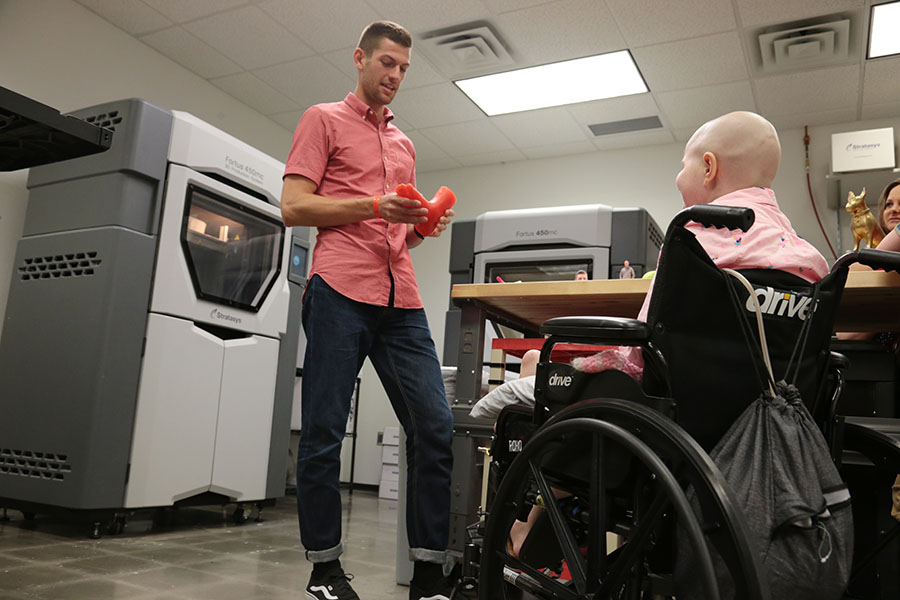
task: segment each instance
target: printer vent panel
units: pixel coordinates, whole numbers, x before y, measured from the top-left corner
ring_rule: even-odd
[[[64,454],[5,448],[0,448],[0,475],[15,475],[50,480],[61,481],[65,479],[66,474],[71,472],[71,466],[68,462],[68,456]]]
[[[649,238],[653,245],[657,248],[661,248],[663,244],[664,237],[661,231],[651,223],[648,223],[648,234]]]
[[[103,263],[97,251],[81,251],[62,254],[58,254],[25,258],[17,270],[22,281],[39,280],[48,280],[64,278],[91,276],[95,274],[97,268]]]
[[[114,110],[106,113],[102,113],[95,115],[84,117],[85,121],[94,125],[116,131],[116,126],[122,123],[123,119],[118,110]]]

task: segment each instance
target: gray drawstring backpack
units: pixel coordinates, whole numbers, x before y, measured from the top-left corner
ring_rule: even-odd
[[[760,346],[751,350],[755,362],[763,362],[765,390],[736,420],[709,454],[728,483],[730,494],[744,513],[751,539],[768,579],[767,583],[773,600],[840,600],[849,579],[853,552],[853,529],[849,492],[832,460],[827,443],[794,385],[783,380],[774,383],[762,319],[757,301],[757,320]],[[691,580],[691,557],[679,552],[675,580],[678,598],[699,598]],[[725,575],[724,563],[715,555],[721,598],[739,598],[741,593]],[[794,358],[803,351],[809,327],[804,327],[794,350]],[[750,289],[750,297],[756,298],[748,281],[734,270],[722,269]],[[742,319],[748,344],[754,345],[749,323]],[[813,296],[813,311],[818,300]],[[806,326],[813,320],[807,317]]]

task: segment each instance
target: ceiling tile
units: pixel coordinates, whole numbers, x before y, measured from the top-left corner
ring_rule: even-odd
[[[241,67],[204,42],[180,27],[176,26],[142,36],[140,40],[176,62],[204,78],[211,78],[234,74],[243,71]]]
[[[501,130],[507,138],[520,148],[560,144],[587,140],[587,129],[577,123],[564,108],[559,107],[491,117],[491,122]]]
[[[900,57],[869,60],[865,62],[865,72],[863,90],[863,103],[867,105],[871,104],[900,103]]]
[[[662,111],[666,116],[671,126],[675,128],[691,128],[695,129],[705,122],[726,113],[738,110],[756,111],[749,82],[745,81],[662,93],[657,94],[657,101]]]
[[[265,115],[276,114],[299,108],[297,104],[249,72],[245,72],[211,80],[211,83],[249,106]]]
[[[559,0],[500,15],[494,19],[502,36],[510,46],[509,51],[523,67],[604,53],[625,48],[625,43],[609,11],[603,3],[596,0]]]
[[[631,48],[682,39],[686,39],[736,29],[736,24],[731,0],[679,0],[675,2],[661,2],[657,0],[606,0],[628,44]]]
[[[402,84],[402,89],[408,89],[432,85],[446,81],[444,77],[438,73],[425,56],[420,52],[416,52],[414,47],[411,57],[410,66]]]
[[[145,0],[143,1],[176,23],[182,23],[202,17],[207,16],[248,3],[247,0]]]
[[[589,141],[583,141],[581,142],[576,142],[535,147],[522,149],[522,151],[529,159],[537,159],[578,154],[596,151],[596,147]]]
[[[417,129],[484,118],[484,114],[454,85],[449,82],[432,86],[403,90],[397,95],[391,105],[392,110],[400,117]]]
[[[255,75],[305,109],[317,103],[342,101],[355,87],[355,81],[351,80],[322,58],[315,56],[252,71]]]
[[[578,123],[584,126],[601,123],[606,123],[630,119],[659,115],[659,110],[651,94],[645,93],[569,105],[566,109]]]
[[[744,27],[782,23],[790,21],[830,14],[842,11],[858,9],[866,5],[865,0],[735,0],[736,5]]]
[[[503,151],[484,153],[473,155],[458,157],[459,162],[464,166],[469,167],[476,167],[485,165],[512,162],[526,160],[527,156],[517,149],[512,149]]]
[[[826,125],[836,123],[856,121],[857,115],[857,109],[854,107],[827,111],[787,115],[771,116],[769,119],[777,130],[797,129],[806,126],[813,126]]]
[[[416,127],[414,127],[395,114],[394,115],[392,120],[392,124],[403,132],[408,134],[410,132],[414,131]],[[393,108],[391,108],[391,109],[393,113]]]
[[[481,120],[430,128],[421,130],[422,134],[451,156],[457,157],[474,155],[489,152],[499,152],[513,149],[512,143],[485,117]]]
[[[318,52],[326,52],[349,46],[355,47],[364,28],[369,24],[379,18],[379,14],[362,0],[335,0],[312,2],[299,2],[295,0],[267,0],[257,4],[260,8],[278,21],[296,36]]]
[[[139,35],[171,26],[173,22],[140,0],[76,0],[81,4],[118,27],[133,35]]]
[[[485,5],[479,0],[461,0],[419,1],[411,2],[407,0],[367,0],[373,9],[377,11],[379,18],[393,21],[399,23],[415,35],[441,28],[488,18],[490,13]]]
[[[650,90],[655,92],[666,91],[737,81],[748,77],[742,45],[737,32],[727,32],[714,35],[633,49],[633,54],[637,64]]]
[[[892,102],[887,104],[865,105],[862,108],[862,113],[861,118],[865,120],[872,119],[876,119],[900,116],[900,103]]]
[[[497,14],[508,12],[539,5],[546,2],[548,0],[482,0],[489,10]]]
[[[678,128],[673,131],[673,136],[677,142],[687,143],[696,130],[693,126],[688,128]]]
[[[259,68],[311,55],[313,51],[290,33],[276,21],[256,7],[248,6],[194,21],[184,25],[189,31],[247,69]]]
[[[674,142],[674,137],[670,132],[664,129],[658,129],[654,130],[640,131],[622,134],[599,136],[593,138],[593,143],[597,149],[603,150],[651,145],[660,145]]]
[[[778,115],[786,115],[809,112],[820,112],[843,108],[855,108],[858,102],[859,76],[859,65],[848,65],[804,72],[796,72],[769,77],[759,78],[754,81],[760,112],[768,118]]]
[[[304,111],[296,110],[268,116],[273,121],[292,132],[295,130]]]
[[[440,148],[433,142],[417,131],[413,131],[407,134],[410,139],[413,143],[415,148],[417,162],[421,160],[430,160],[448,157],[447,153]]]
[[[321,54],[328,62],[354,81],[357,81],[357,71],[353,59],[353,54],[355,47],[345,47],[345,48]]]

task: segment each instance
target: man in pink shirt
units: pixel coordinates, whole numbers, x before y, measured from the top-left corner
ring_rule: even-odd
[[[426,221],[427,210],[418,203],[391,192],[401,183],[415,184],[415,152],[412,142],[392,124],[393,114],[386,106],[392,101],[410,64],[411,35],[396,23],[374,22],[365,29],[353,57],[358,73],[358,87],[342,101],[309,107],[299,122],[285,169],[282,204],[285,225],[316,226],[318,231],[302,315],[307,342],[302,381],[302,421],[297,464],[297,501],[301,541],[314,568],[305,595],[310,600],[359,600],[340,564],[341,542],[340,452],[356,377],[366,357],[370,358],[407,436],[407,530],[414,570],[409,599],[448,600],[453,586],[443,571],[448,558],[452,416],[446,401],[439,363],[417,286],[409,250],[424,241],[412,226]],[[446,228],[453,210],[448,210],[431,235],[437,237]]]

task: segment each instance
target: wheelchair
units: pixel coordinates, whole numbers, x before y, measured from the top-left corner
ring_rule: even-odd
[[[771,597],[763,567],[748,538],[748,525],[709,453],[733,422],[762,392],[749,341],[739,319],[749,292],[719,270],[684,224],[691,222],[746,231],[753,224],[753,210],[712,206],[695,206],[679,212],[668,228],[657,272],[647,322],[609,317],[558,317],[545,322],[540,331],[546,336],[535,380],[535,407],[507,406],[498,417],[493,443],[487,517],[472,526],[463,564],[463,583],[482,600],[528,597],[566,599],[699,597],[708,600],[720,599],[719,581],[728,580],[736,598],[754,600]],[[828,349],[849,265],[856,261],[877,268],[900,269],[900,254],[865,250],[840,257],[827,277],[815,285],[788,273],[766,270],[742,270],[761,300],[771,361],[777,378],[794,359],[800,361],[795,384],[838,461],[845,442],[843,420],[833,413],[842,388],[841,368],[847,361]],[[641,384],[618,370],[589,374],[550,360],[554,345],[562,343],[641,347],[646,369]],[[876,448],[866,450],[900,473],[900,442],[869,430],[853,434]],[[519,557],[509,551],[506,540],[515,519],[525,521],[533,506],[543,506],[542,525],[533,527]],[[802,349],[796,343],[805,320],[811,319]],[[695,592],[681,593],[686,580]],[[682,559],[691,556],[689,571]]]

